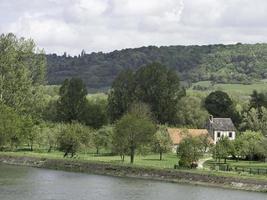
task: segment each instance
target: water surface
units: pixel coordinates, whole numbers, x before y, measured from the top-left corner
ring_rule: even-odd
[[[59,171],[24,167],[12,166],[0,164],[0,200],[267,200],[267,194],[261,193],[249,192],[196,186],[188,185],[184,185],[137,179],[122,178],[74,173]]]

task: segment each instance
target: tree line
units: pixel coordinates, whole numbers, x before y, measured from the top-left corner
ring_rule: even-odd
[[[67,53],[61,56],[54,54],[46,55],[48,64],[48,74],[47,79],[49,84],[62,84],[66,78],[79,77],[84,81],[88,89],[95,91],[99,90],[106,91],[110,88],[113,82],[120,72],[125,69],[129,69],[136,71],[141,67],[156,62],[160,63],[174,70],[179,74],[182,81],[190,85],[189,83],[208,80],[217,83],[240,83],[249,84],[261,79],[267,78],[267,72],[266,68],[267,58],[267,44],[245,44],[225,45],[222,44],[218,45],[196,46],[180,46],[158,47],[153,46],[122,50],[109,53],[95,53],[87,54],[84,50],[79,56],[68,56]]]

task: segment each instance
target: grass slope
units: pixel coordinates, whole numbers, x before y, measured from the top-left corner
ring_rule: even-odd
[[[213,91],[218,90],[224,91],[230,94],[231,95],[247,97],[252,94],[253,90],[257,90],[259,92],[267,92],[267,82],[266,80],[262,80],[262,81],[254,83],[249,85],[239,84],[218,84],[212,85],[210,81],[203,81],[195,83],[187,90],[187,93],[193,95],[198,94],[202,94],[206,95]],[[193,87],[198,85],[207,88],[207,90],[203,91],[197,90],[193,90]]]

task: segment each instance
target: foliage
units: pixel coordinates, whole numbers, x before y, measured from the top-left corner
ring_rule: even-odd
[[[187,136],[189,137],[185,137],[181,142],[178,147],[178,153],[180,157],[179,164],[179,166],[189,168],[191,168],[192,164],[195,164],[203,155],[202,147],[200,139],[197,137]]]
[[[213,149],[213,156],[216,160],[218,159],[220,163],[221,159],[224,159],[225,164],[226,163],[226,159],[231,155],[232,155],[232,154],[234,147],[233,143],[230,141],[228,137],[222,137],[216,144],[214,148]]]
[[[205,134],[207,135],[201,135],[198,137],[200,142],[200,148],[203,153],[207,153],[213,146],[213,141],[209,134]]]
[[[202,128],[204,127],[209,115],[205,108],[203,106],[202,99],[198,97],[194,96],[185,96],[180,100],[178,105],[179,107],[177,114],[178,122],[179,126],[185,127],[198,128]]]
[[[267,159],[267,138],[265,137],[260,141],[259,146],[261,147],[258,149],[259,153],[258,151],[259,156],[260,156],[264,159],[265,163]]]
[[[231,118],[235,124],[236,125],[238,125],[240,122],[240,116],[238,112],[236,110],[233,102],[229,96],[228,95],[228,94],[222,91],[216,91],[211,93],[206,97],[205,102],[205,107],[209,113],[215,117],[227,118]]]
[[[61,84],[65,79],[73,76],[82,78],[85,81],[87,88],[105,90],[111,86],[113,81],[122,70],[129,69],[136,71],[142,66],[148,65],[149,63],[158,62],[169,67],[179,73],[182,81],[191,82],[210,80],[217,83],[243,83],[247,84],[257,80],[267,78],[267,71],[266,67],[267,59],[267,44],[257,44],[253,45],[249,44],[221,45],[193,46],[180,46],[158,47],[153,46],[122,50],[109,53],[98,53],[84,54],[72,57],[64,55],[60,56],[53,54],[47,55],[48,65],[48,82],[51,84]]]
[[[69,80],[67,79],[66,79],[60,89],[60,97],[58,101],[57,108],[57,113],[59,122],[60,121],[67,122],[71,122],[77,120],[82,122],[81,117],[86,107],[86,101],[87,90],[82,80],[77,78],[73,78]]]
[[[260,143],[261,143],[263,139],[263,135],[259,132],[249,131],[250,130],[246,131],[239,136],[240,137],[239,140],[241,140],[243,144],[242,145],[242,150],[243,154],[247,156],[250,160],[253,160],[255,157],[256,156],[260,154],[262,149],[261,148]]]
[[[249,110],[250,111],[244,113],[243,120],[241,127],[244,130],[250,130],[258,132],[258,131],[265,135],[267,135],[267,108],[262,107],[261,106],[260,111],[253,108]],[[259,113],[260,112],[260,115]]]
[[[90,144],[91,136],[91,130],[88,128],[78,123],[72,123],[70,124],[62,124],[60,128],[60,130],[57,141],[58,141],[58,144],[59,150],[64,152],[64,157],[68,156],[70,153],[72,158],[82,145],[84,145],[86,146]]]
[[[113,122],[117,120],[122,117],[123,114],[128,111],[129,107],[132,103],[134,100],[134,94],[135,86],[134,75],[132,71],[130,70],[124,70],[118,75],[112,84],[112,88],[109,94],[108,99],[108,112],[111,122]]]
[[[126,114],[116,123],[115,128],[113,140],[114,141],[114,145],[118,145],[119,147],[120,148],[116,148],[118,154],[119,152],[123,158],[125,154],[130,153],[131,161],[131,163],[133,163],[136,149],[143,145],[148,144],[150,143],[156,130],[155,131],[155,126],[154,124],[149,117],[145,116],[142,112],[140,114],[139,110],[135,110],[131,112]]]
[[[40,146],[44,146],[44,148],[47,148],[47,152],[49,153],[54,149],[56,149],[57,145],[57,139],[60,132],[61,124],[57,124],[49,123],[45,122],[47,123],[42,124],[40,131],[40,135],[41,135],[38,142]]]
[[[159,126],[159,127],[156,133],[155,134],[153,141],[153,147],[152,145],[153,152],[161,154],[160,155],[160,160],[162,160],[162,155],[163,153],[167,153],[171,151],[172,147],[172,142],[170,137],[166,126]]]
[[[27,40],[23,38],[18,38],[14,35],[10,33],[11,34],[2,34],[0,37],[0,102],[2,102],[18,111],[22,113],[31,110],[33,105],[42,97],[35,94],[38,94],[38,88],[37,86],[44,83],[46,71],[46,60],[43,52],[38,50],[32,40]]]
[[[102,147],[107,149],[111,149],[112,147],[111,148],[113,133],[113,127],[109,126],[105,126],[101,128],[94,132],[93,137],[93,139],[94,147],[95,145],[97,152],[95,153],[99,154],[99,151]]]
[[[262,109],[263,107],[267,108],[267,94],[262,93],[258,93],[255,89],[251,95],[250,104],[250,108],[253,108],[257,110],[259,115],[259,118],[263,117],[262,116]]]
[[[0,104],[0,149],[7,145],[10,145],[12,149],[13,146],[18,146],[21,142],[23,138],[23,132],[21,131],[22,127],[23,126],[21,117],[11,108],[1,103]]]
[[[58,110],[57,112],[58,106],[58,98],[51,98],[51,100],[50,98],[45,106],[45,110],[42,115],[42,119],[46,121],[53,122],[57,122],[59,117],[58,116]]]
[[[145,103],[149,105],[154,116],[157,121],[162,124],[176,124],[177,122],[176,116],[177,110],[177,104],[181,97],[185,95],[184,89],[183,91],[180,86],[180,82],[178,76],[176,72],[158,63],[154,63],[143,67],[142,67],[137,71],[135,75],[136,79],[136,88],[135,92],[136,94],[136,98],[140,101]]]
[[[173,124],[177,124],[177,119],[176,115],[177,111],[177,105],[179,100],[184,94],[184,90],[181,89],[178,76],[174,71],[169,69],[162,65],[157,63],[154,63],[141,68],[137,72],[133,74],[130,70],[125,71],[118,76],[114,82],[113,86],[108,98],[109,106],[109,113],[112,121],[119,119],[120,116],[128,110],[130,105],[135,101],[143,102],[149,105],[154,118],[160,123],[164,124],[166,123]]]
[[[98,129],[107,124],[108,120],[107,111],[107,100],[105,99],[100,99],[88,100],[87,98],[86,108],[85,106],[84,110],[81,115],[80,119],[87,125],[95,129]]]

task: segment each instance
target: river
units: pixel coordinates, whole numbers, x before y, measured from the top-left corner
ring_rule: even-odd
[[[122,178],[85,174],[51,170],[14,166],[0,164],[0,200],[253,200],[267,200],[267,194],[261,193],[249,192],[196,186],[176,184],[138,179]]]

